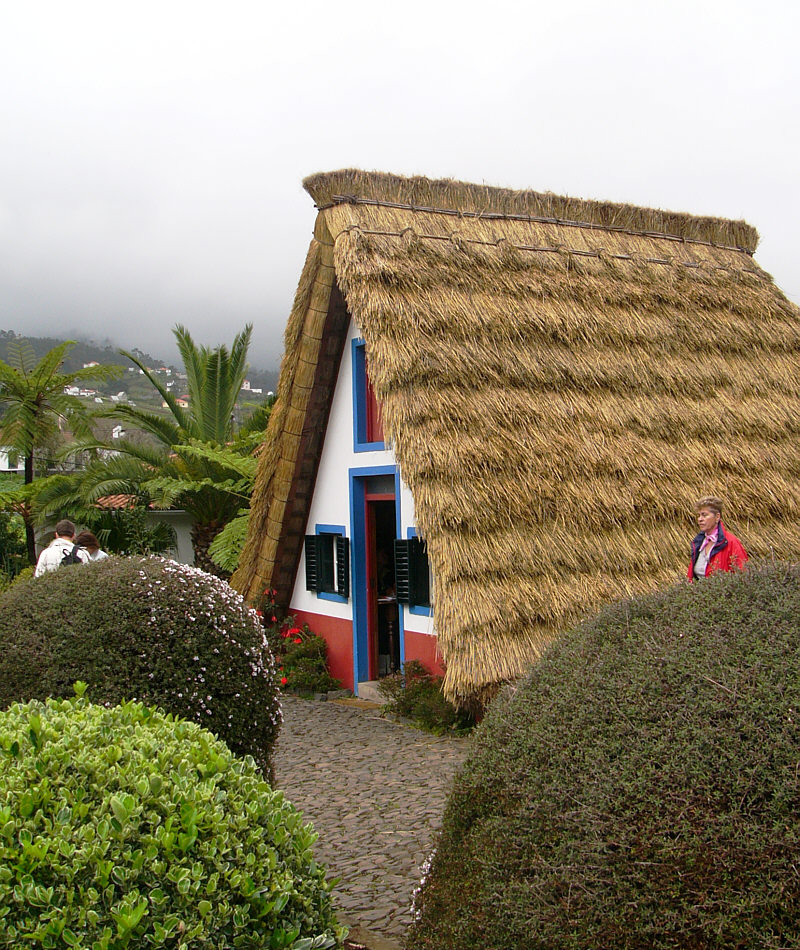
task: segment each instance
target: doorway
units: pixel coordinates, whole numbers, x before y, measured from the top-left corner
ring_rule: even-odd
[[[354,683],[358,693],[358,684],[372,682],[401,669],[404,658],[403,612],[398,606],[395,587],[394,564],[394,542],[400,531],[400,481],[396,466],[384,465],[350,469],[350,491],[352,538],[353,651]]]
[[[365,524],[366,528],[368,644],[370,679],[377,679],[399,671],[401,661],[399,620],[395,581],[394,542],[396,535],[396,511],[394,495],[366,492],[365,497]]]

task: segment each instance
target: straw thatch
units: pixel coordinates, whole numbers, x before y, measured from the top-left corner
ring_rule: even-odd
[[[287,599],[300,554],[304,525],[324,424],[346,327],[338,287],[365,340],[369,370],[404,480],[413,492],[419,531],[426,538],[435,580],[434,617],[451,696],[463,698],[523,671],[558,630],[605,601],[673,583],[685,569],[693,498],[712,491],[729,501],[728,521],[754,555],[800,555],[800,314],[752,259],[758,236],[748,224],[452,182],[345,171],[309,177],[304,184],[321,210],[287,330],[284,362],[254,497],[251,533],[235,583],[250,599],[272,585]]]

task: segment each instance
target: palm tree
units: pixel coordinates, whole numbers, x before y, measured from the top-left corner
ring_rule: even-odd
[[[136,365],[159,393],[172,415],[172,420],[125,404],[115,407],[112,416],[121,416],[153,435],[159,442],[170,446],[187,442],[192,439],[224,445],[232,437],[234,411],[248,368],[246,358],[252,332],[252,324],[248,324],[242,332],[236,336],[230,351],[223,345],[213,349],[195,344],[186,328],[180,325],[173,330],[186,373],[189,402],[188,411],[179,405],[176,399],[135,355],[123,350],[119,351]]]
[[[35,468],[36,453],[66,424],[76,436],[90,435],[91,412],[79,398],[65,393],[66,387],[87,380],[100,381],[119,377],[123,370],[118,366],[94,366],[67,373],[60,372],[67,351],[74,345],[74,341],[65,341],[49,351],[37,362],[32,346],[25,340],[9,343],[9,362],[0,361],[0,406],[2,410],[0,421],[0,441],[17,452],[24,460],[24,485],[31,485],[36,475]],[[27,552],[30,563],[36,562],[34,526],[29,505],[25,505],[22,512],[25,523]]]
[[[196,565],[211,572],[221,573],[207,552],[210,544],[223,527],[249,505],[249,490],[230,466],[226,446],[234,438],[234,410],[247,369],[246,358],[253,326],[249,324],[235,338],[230,352],[224,344],[213,349],[196,345],[185,327],[179,326],[173,330],[186,372],[189,403],[185,409],[134,353],[120,351],[138,367],[160,395],[169,410],[169,416],[128,405],[118,405],[108,414],[150,434],[154,444],[146,445],[125,439],[114,440],[114,445],[95,443],[79,447],[114,450],[114,456],[96,459],[79,475],[56,482],[40,499],[41,516],[68,503],[74,510],[84,510],[105,495],[125,493],[145,497],[158,508],[179,505],[193,516],[192,539]],[[234,451],[243,456],[250,450],[246,439],[236,444]]]

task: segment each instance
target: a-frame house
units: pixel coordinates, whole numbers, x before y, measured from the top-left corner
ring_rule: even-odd
[[[754,557],[800,555],[800,315],[753,258],[758,234],[746,223],[498,188],[349,170],[313,176],[304,182],[319,211],[289,322],[278,394],[262,451],[248,542],[233,584],[255,602],[265,589],[276,589],[279,602],[328,639],[334,673],[356,688],[411,659],[446,668],[446,690],[456,699],[485,694],[524,671],[554,635],[604,602],[677,583],[685,571],[693,499],[710,491],[727,499],[731,525]]]

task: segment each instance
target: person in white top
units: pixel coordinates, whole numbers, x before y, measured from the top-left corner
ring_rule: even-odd
[[[96,537],[92,532],[85,530],[76,535],[75,543],[85,550],[90,561],[98,561],[107,558],[108,554],[102,550]]]
[[[58,522],[55,528],[55,537],[39,556],[33,577],[39,577],[48,572],[57,570],[62,564],[65,555],[74,551],[80,562],[88,563],[89,557],[86,551],[75,547],[75,525],[70,521],[65,519]]]

